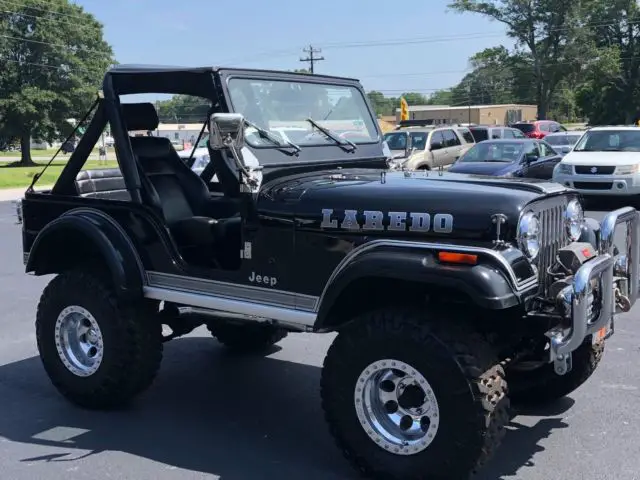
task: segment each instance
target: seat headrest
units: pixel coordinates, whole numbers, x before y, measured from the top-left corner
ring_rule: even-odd
[[[125,125],[128,131],[133,131],[142,130],[149,131],[156,130],[159,124],[159,118],[156,109],[152,103],[122,103],[121,106]]]

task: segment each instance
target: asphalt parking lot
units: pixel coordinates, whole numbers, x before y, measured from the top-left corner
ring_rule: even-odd
[[[22,480],[44,478],[51,480],[82,479],[190,480],[195,479],[342,479],[357,478],[330,439],[321,411],[318,390],[321,363],[333,336],[299,334],[289,336],[267,357],[242,357],[230,355],[202,330],[166,345],[164,364],[154,386],[128,411],[112,413],[87,412],[71,406],[57,394],[45,375],[37,355],[33,324],[38,297],[49,278],[37,278],[23,274],[19,226],[15,225],[12,203],[0,202],[0,250],[5,261],[0,262],[0,306],[4,312],[0,326],[0,479]],[[479,478],[485,480],[506,478],[564,480],[632,480],[640,478],[640,439],[636,429],[640,419],[640,306],[616,322],[616,332],[609,342],[602,365],[591,380],[570,397],[548,408],[521,412],[514,419],[502,450]],[[603,214],[591,211],[589,215],[601,218]]]

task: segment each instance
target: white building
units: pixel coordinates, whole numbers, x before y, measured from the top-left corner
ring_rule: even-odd
[[[202,123],[196,123],[188,124],[184,123],[178,124],[163,124],[161,123],[153,133],[154,136],[164,137],[170,139],[174,144],[179,143],[184,145],[185,143],[194,144],[202,128]]]

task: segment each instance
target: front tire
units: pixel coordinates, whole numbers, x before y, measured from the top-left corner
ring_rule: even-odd
[[[598,367],[604,353],[605,346],[604,342],[592,344],[591,336],[588,336],[584,343],[572,354],[572,369],[566,375],[557,375],[554,370],[552,362],[534,370],[526,371],[511,370],[507,372],[510,388],[510,395],[514,403],[531,406],[548,404],[568,395],[577,389],[588,380]]]
[[[155,322],[143,302],[135,304],[126,304],[117,299],[108,282],[97,275],[80,270],[61,274],[54,278],[44,290],[37,310],[36,327],[37,343],[42,363],[53,384],[62,395],[75,404],[89,409],[106,409],[122,407],[151,385],[160,366],[163,348],[161,324]]]
[[[332,435],[348,460],[359,470],[371,478],[400,479],[406,480],[467,478],[488,460],[501,442],[509,419],[509,403],[504,373],[489,344],[479,335],[443,315],[407,310],[385,309],[362,315],[336,337],[326,356],[321,381],[322,404]]]

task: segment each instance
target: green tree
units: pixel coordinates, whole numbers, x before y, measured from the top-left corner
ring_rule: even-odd
[[[378,91],[367,91],[367,96],[377,116],[381,116],[388,115],[390,105],[389,98],[385,97],[383,93]]]
[[[583,0],[587,14],[586,21],[590,30],[597,54],[593,55],[586,64],[582,76],[585,81],[580,84],[580,92],[578,102],[589,116],[592,122],[601,123],[632,123],[640,118],[640,110],[636,100],[640,94],[640,8],[635,0],[612,0],[608,2],[592,0]]]
[[[479,14],[506,25],[508,35],[516,41],[516,45],[526,48],[531,61],[530,79],[535,89],[535,98],[538,108],[538,118],[542,119],[546,118],[550,103],[557,89],[573,66],[580,64],[583,59],[581,55],[576,55],[577,51],[574,40],[584,25],[580,1],[535,0],[453,0],[449,7],[460,13],[470,12]]]
[[[427,100],[427,105],[451,105],[452,101],[453,93],[451,89],[441,89],[443,90],[438,90],[431,94]]]
[[[514,82],[513,61],[511,54],[504,46],[485,49],[470,58],[469,62],[472,69],[452,91],[452,102],[457,105],[472,104],[491,104],[512,103]]]
[[[428,98],[424,95],[420,93],[414,92],[406,92],[401,95],[406,101],[409,106],[416,105],[424,105],[428,104]],[[399,103],[397,106],[399,107]]]
[[[58,140],[68,118],[79,118],[94,99],[105,71],[114,63],[112,48],[104,41],[102,24],[80,6],[71,3],[67,0],[23,0],[0,12],[0,127],[1,135],[20,137],[22,152],[20,165],[32,164],[30,141],[32,137],[50,141]]]
[[[197,123],[206,121],[208,111],[210,106],[205,99],[187,95],[174,95],[170,100],[158,102],[157,107],[158,115],[162,123]]]

